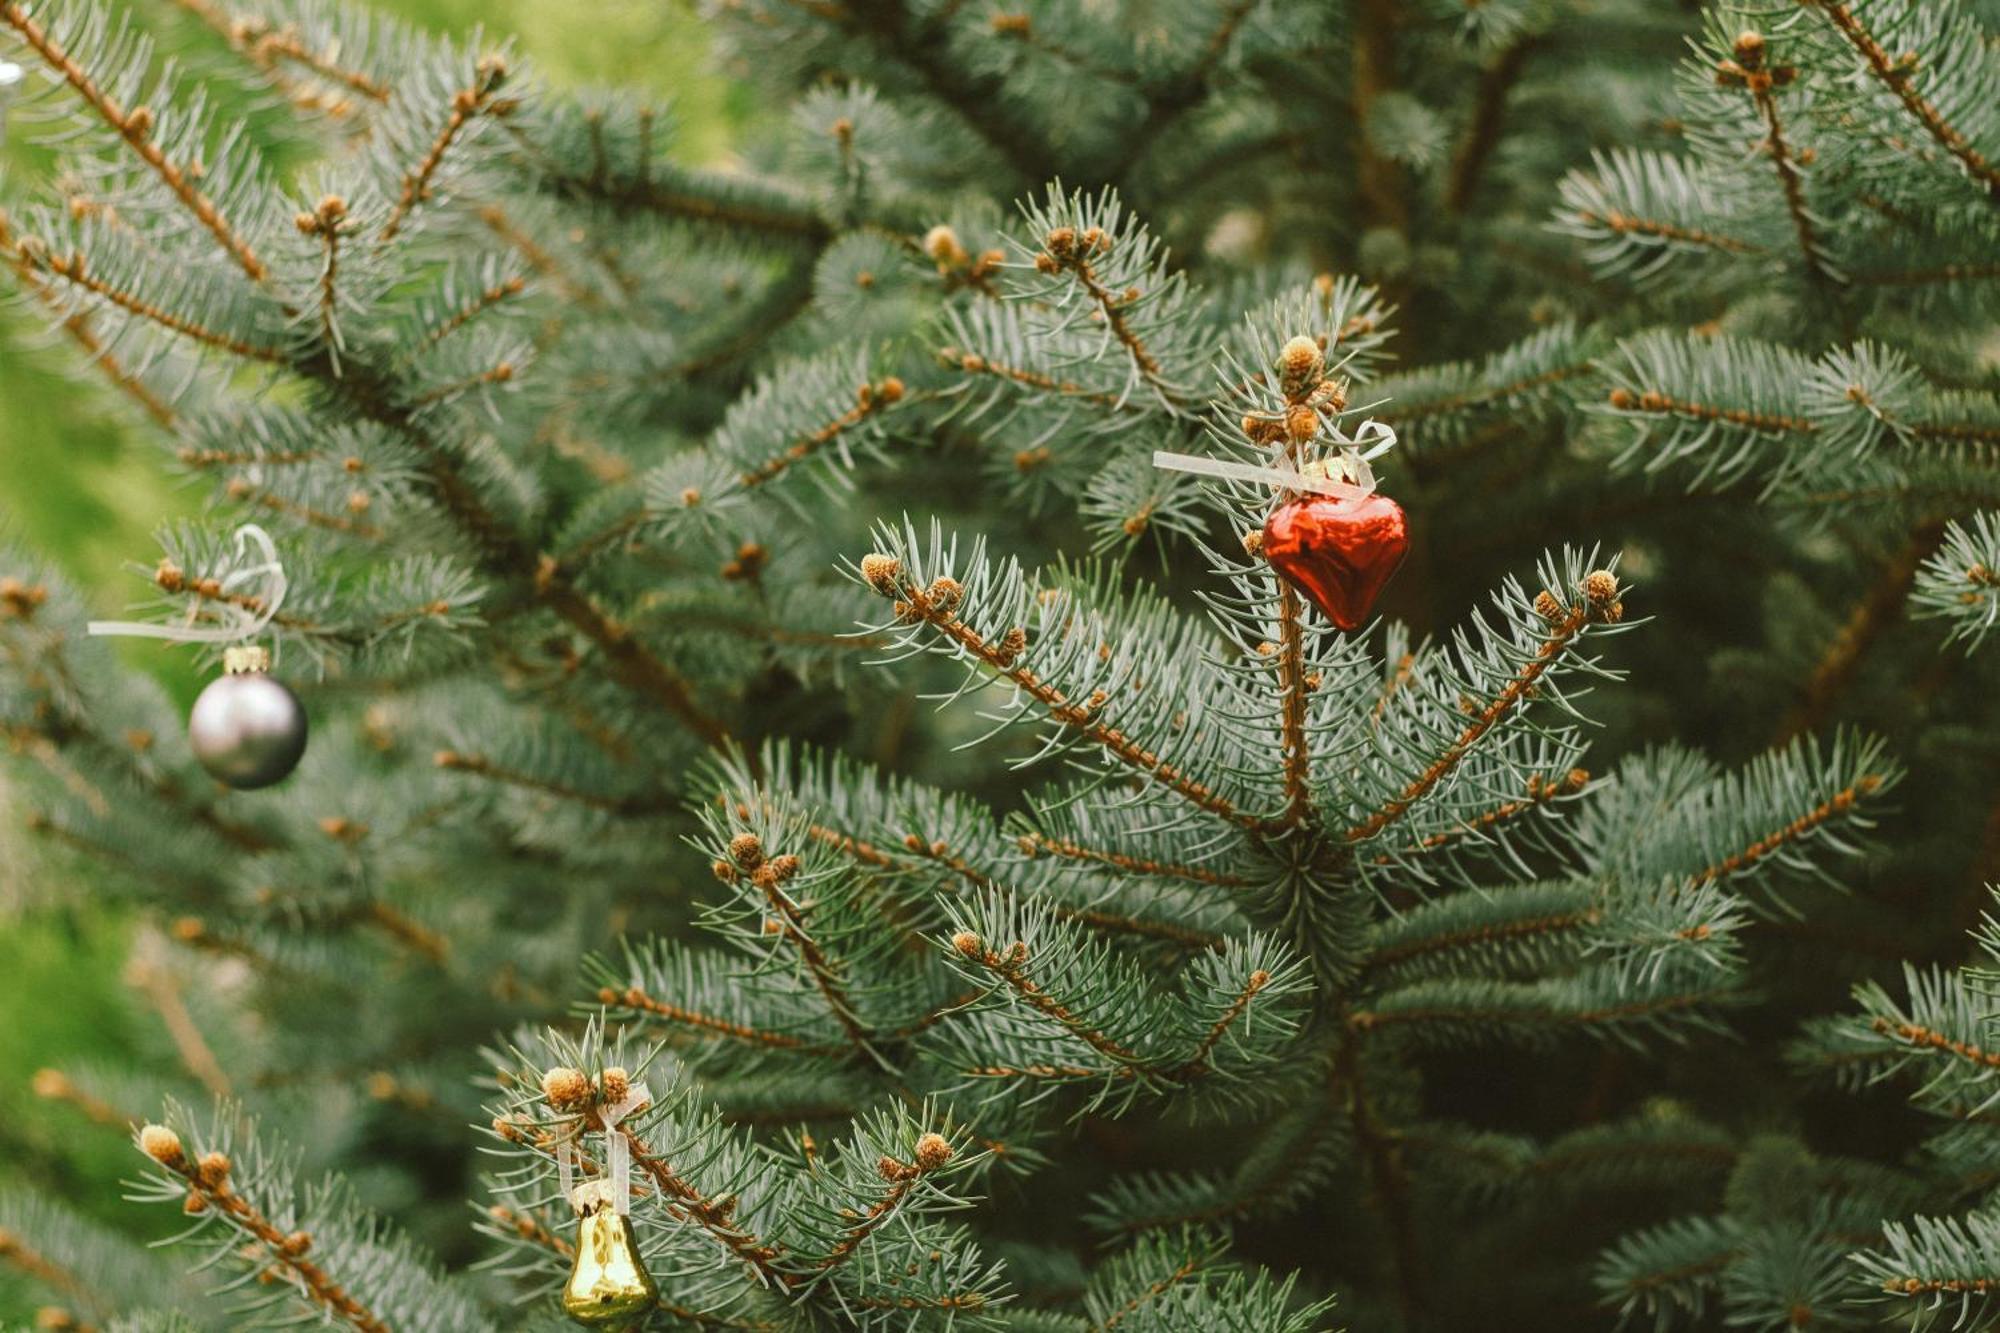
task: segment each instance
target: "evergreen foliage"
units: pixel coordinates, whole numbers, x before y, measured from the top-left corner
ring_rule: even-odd
[[[283,788],[233,795],[198,776],[174,701],[84,634],[85,598],[26,552],[0,555],[0,726],[49,884],[73,883],[144,918],[133,977],[172,1045],[146,1070],[45,1070],[36,1091],[76,1108],[78,1135],[136,1131],[135,1200],[185,1223],[163,1261],[47,1202],[0,1199],[0,1266],[50,1307],[45,1326],[185,1331],[318,1320],[354,1330],[552,1328],[575,1251],[567,1184],[632,1162],[631,1221],[663,1302],[645,1328],[1159,1330],[1610,1326],[1798,1328],[1994,1324],[1990,996],[1954,967],[1967,921],[1860,980],[1856,1015],[1799,1022],[1849,962],[1800,978],[1772,943],[1833,931],[1892,817],[1922,855],[1978,835],[1996,759],[1977,648],[2000,607],[1991,290],[2000,188],[2000,52],[1987,6],[1907,0],[1662,6],[1185,0],[1153,5],[727,0],[711,16],[725,57],[792,102],[789,119],[726,171],[678,159],[669,107],[546,85],[505,43],[429,36],[339,0],[0,1],[0,53],[36,71],[11,114],[61,165],[0,192],[0,266],[99,389],[214,499],[207,516],[164,531],[136,616],[205,625],[259,605],[231,582],[244,520],[275,532],[291,587],[268,632],[315,717],[311,754]],[[1424,535],[1384,623],[1339,634],[1259,556],[1271,487],[1161,470],[1155,451],[1333,468],[1375,421],[1400,437],[1378,466]],[[1791,556],[1875,581],[1836,633],[1770,592],[1786,721],[1733,716],[1727,628],[1758,609],[1716,513]],[[1899,1083],[1934,1135],[1830,1146],[1796,1121],[1819,1073],[1857,1094]],[[1849,691],[1907,603],[1925,666]],[[225,83],[261,99],[243,121],[205,109]],[[1619,505],[1665,509],[1678,528],[1619,527]]]

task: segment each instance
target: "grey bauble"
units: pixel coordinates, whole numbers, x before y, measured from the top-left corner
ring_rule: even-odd
[[[308,722],[301,702],[288,687],[261,670],[230,671],[207,686],[196,700],[189,719],[189,740],[196,758],[212,776],[232,787],[249,791],[280,782],[295,769],[307,745]]]

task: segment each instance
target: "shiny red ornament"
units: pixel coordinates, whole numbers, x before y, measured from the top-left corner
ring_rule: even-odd
[[[1315,605],[1341,630],[1351,632],[1366,622],[1376,598],[1402,562],[1409,547],[1405,515],[1397,503],[1377,492],[1353,498],[1307,494],[1279,505],[1265,521],[1262,553],[1277,573]]]

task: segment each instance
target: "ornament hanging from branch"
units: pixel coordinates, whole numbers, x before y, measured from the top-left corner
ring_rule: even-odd
[[[196,700],[189,718],[189,744],[197,760],[215,779],[240,790],[253,790],[279,783],[293,771],[306,749],[309,722],[297,695],[271,675],[272,653],[262,645],[250,642],[276,615],[289,585],[269,535],[256,524],[237,529],[235,550],[240,559],[252,545],[262,559],[234,569],[218,580],[218,597],[211,599],[222,625],[92,621],[86,626],[90,635],[148,637],[177,642],[224,644],[224,675],[209,684]],[[258,592],[245,590],[262,581]]]
[[[578,1213],[579,1226],[572,1273],[562,1292],[562,1308],[573,1321],[586,1326],[624,1328],[637,1325],[659,1302],[659,1291],[644,1263],[630,1220],[630,1140],[618,1125],[628,1115],[649,1102],[645,1083],[631,1080],[620,1070],[606,1070],[600,1084],[608,1091],[624,1084],[623,1095],[576,1121],[571,1134],[558,1141],[557,1156],[562,1192]],[[574,1140],[594,1120],[605,1133],[605,1168],[601,1178],[574,1185],[579,1160]],[[580,1072],[555,1071],[582,1079]]]
[[[1352,438],[1337,437],[1342,447],[1326,460],[1294,468],[1287,459],[1267,466],[1162,451],[1153,454],[1156,467],[1271,486],[1282,496],[1267,516],[1258,549],[1276,574],[1313,604],[1340,630],[1351,633],[1365,623],[1377,597],[1405,558],[1409,542],[1404,512],[1394,500],[1377,492],[1370,461],[1395,445],[1395,431],[1381,422],[1365,420]]]

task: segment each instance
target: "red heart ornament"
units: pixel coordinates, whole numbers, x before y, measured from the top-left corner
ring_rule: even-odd
[[[1262,552],[1275,571],[1323,612],[1340,630],[1352,632],[1365,622],[1377,597],[1408,552],[1408,537],[1404,513],[1396,502],[1376,492],[1355,499],[1309,494],[1280,504],[1266,520]]]

